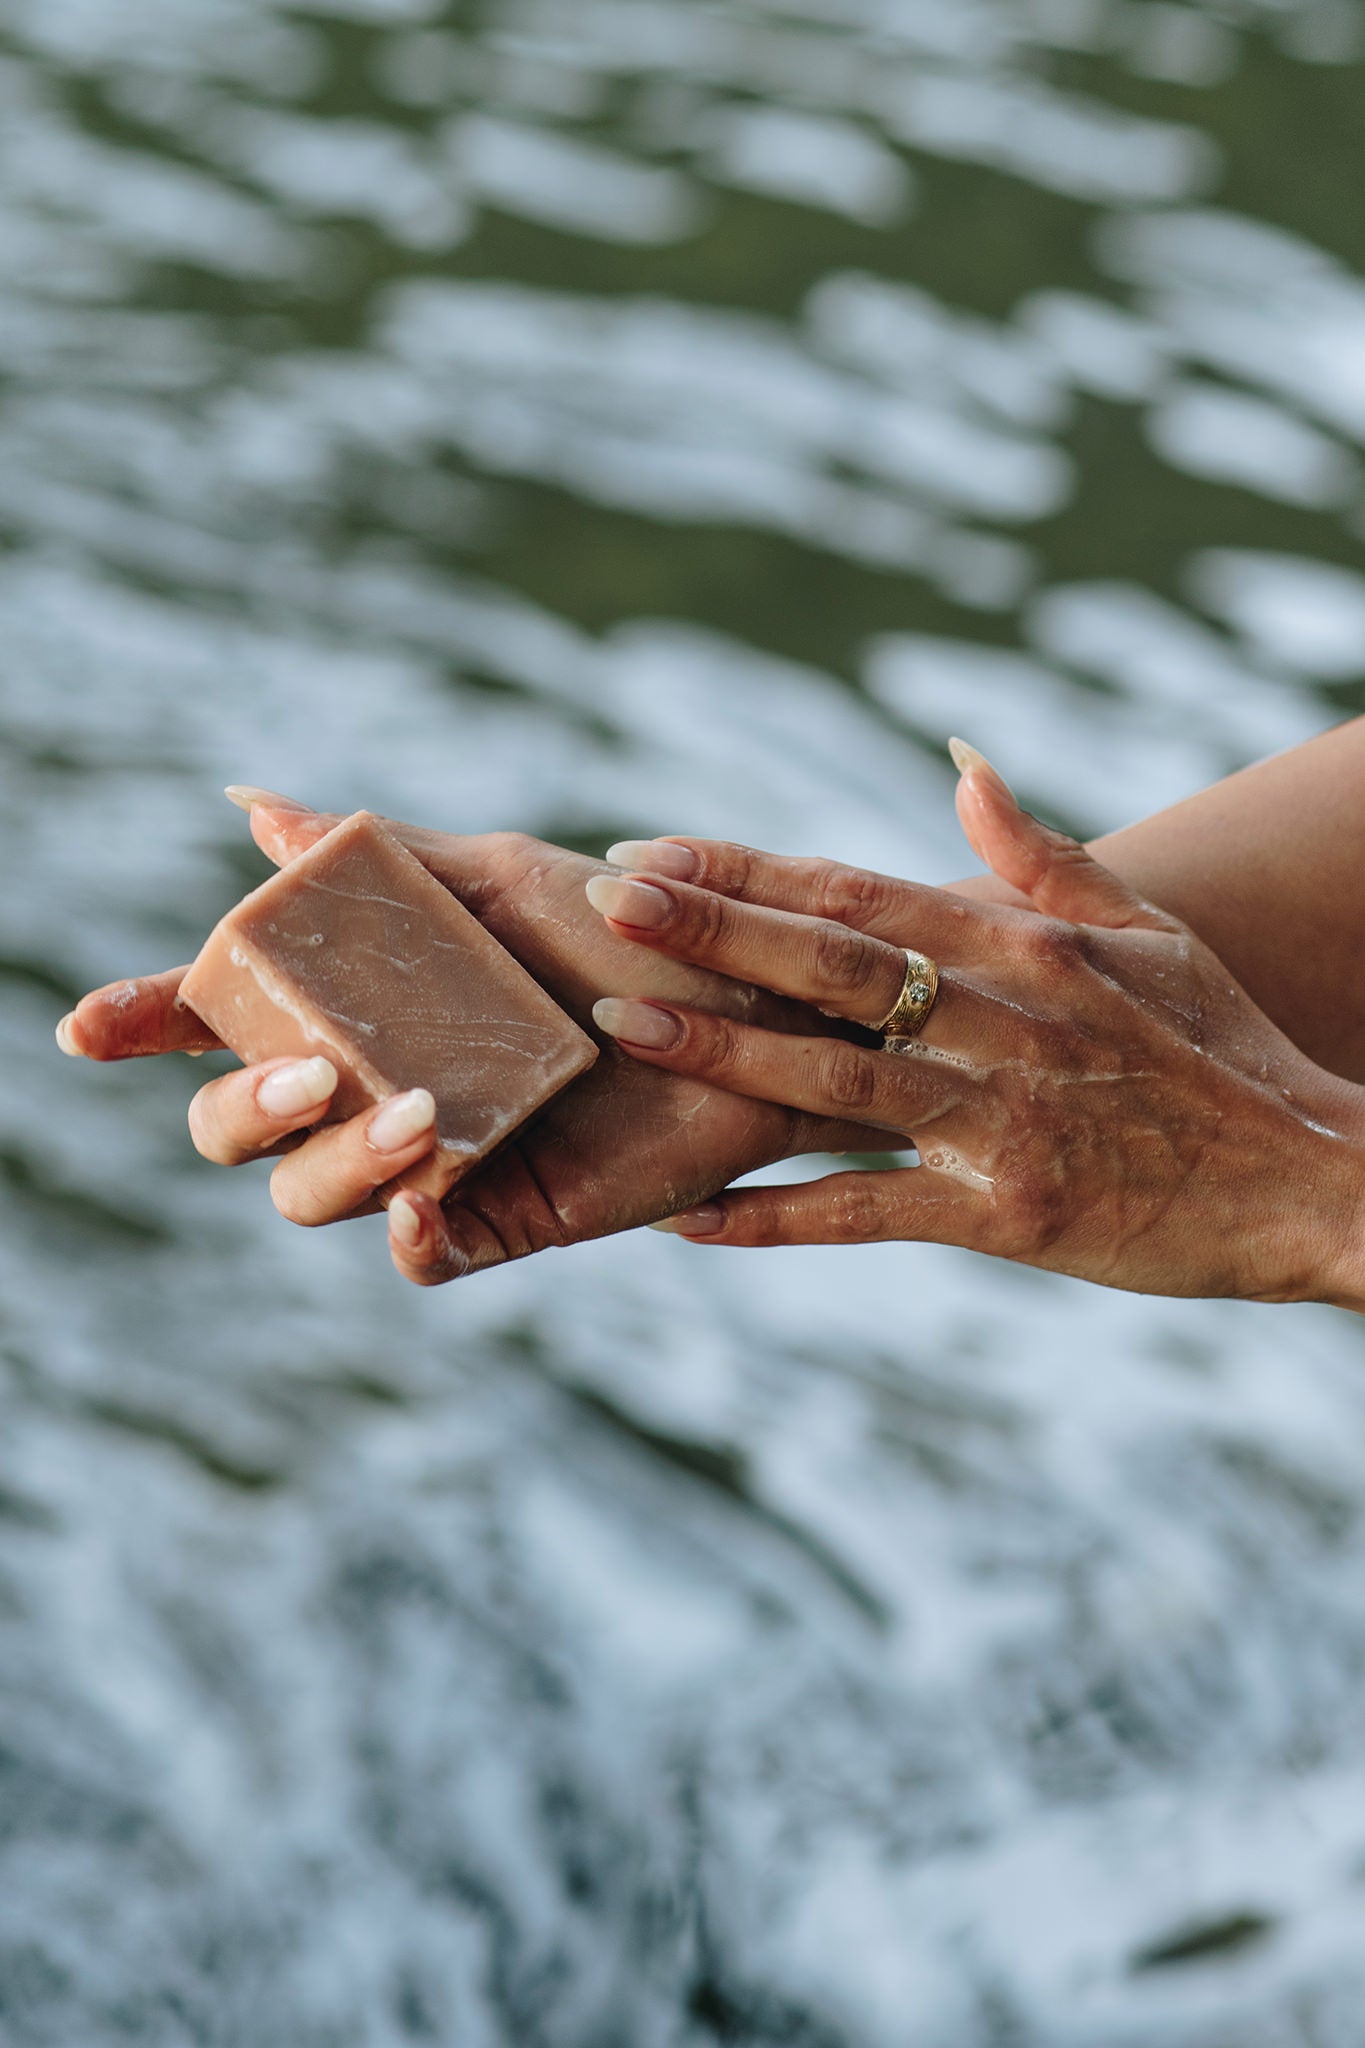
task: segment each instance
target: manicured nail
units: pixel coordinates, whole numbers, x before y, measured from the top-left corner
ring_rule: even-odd
[[[434,1098],[428,1090],[418,1088],[388,1099],[371,1120],[367,1134],[369,1144],[377,1151],[391,1153],[404,1149],[420,1135],[430,1130],[435,1121],[436,1109]]]
[[[75,1015],[74,1011],[61,1018],[55,1029],[56,1042],[63,1053],[73,1058],[84,1057],[80,1049],[75,1043],[71,1028]]]
[[[668,922],[673,913],[673,901],[667,893],[648,883],[608,876],[597,875],[586,884],[587,898],[594,909],[617,922],[643,929],[656,929]]]
[[[962,739],[954,737],[948,740],[948,749],[954,764],[962,776],[974,771],[988,775],[1008,791],[1009,786],[1005,779],[980,751]]]
[[[628,870],[643,870],[679,880],[690,880],[697,872],[700,865],[699,857],[692,849],[664,840],[647,842],[633,841],[619,842],[608,849],[605,858],[611,865]]]
[[[678,1044],[683,1034],[681,1022],[674,1013],[650,1002],[609,998],[597,1001],[593,1007],[593,1017],[599,1028],[613,1037],[627,1043],[655,1049],[666,1049]]]
[[[230,785],[225,788],[224,793],[228,800],[241,809],[248,812],[258,805],[290,810],[305,810],[309,807],[278,793],[250,786]]]
[[[689,1237],[705,1237],[717,1234],[724,1228],[725,1214],[723,1208],[716,1204],[704,1204],[652,1226],[662,1232]]]
[[[333,1095],[338,1085],[338,1072],[327,1058],[317,1056],[274,1071],[262,1080],[256,1091],[257,1104],[269,1116],[282,1119],[292,1117],[322,1105]]]
[[[399,1244],[410,1250],[414,1249],[420,1244],[424,1229],[424,1222],[420,1211],[406,1196],[399,1194],[393,1198],[388,1207],[389,1226],[392,1234]]]

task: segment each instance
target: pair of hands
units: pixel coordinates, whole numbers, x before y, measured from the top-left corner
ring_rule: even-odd
[[[1136,1291],[1365,1304],[1360,1195],[1365,1191],[1365,1092],[1320,1070],[1271,1024],[1201,941],[1070,842],[1026,815],[981,756],[960,748],[959,813],[972,846],[998,879],[993,900],[707,841],[666,840],[612,850],[634,878],[520,836],[463,839],[398,827],[406,843],[576,1017],[610,1036],[608,1053],[527,1134],[446,1205],[402,1195],[390,1206],[390,1246],[400,1271],[426,1285],[539,1249],[663,1219],[694,1241],[738,1245],[910,1238],[952,1243]],[[424,1153],[430,1131],[383,1155],[373,1141],[381,1110],[308,1138],[326,1096],[281,1115],[269,1106],[276,1063],[211,1082],[191,1108],[198,1149],[226,1164],[278,1151],[272,1187],[283,1214],[309,1224],[365,1211],[376,1188]],[[90,995],[63,1026],[71,1049],[105,1059],[213,1044],[175,998],[177,973]],[[717,1195],[729,1180],[776,1159],[814,1151],[914,1146],[919,1167]],[[904,1055],[879,1050],[863,1030],[888,1013],[902,985],[906,945],[930,953],[942,967],[941,996],[921,1039]],[[294,858],[336,821],[273,799],[252,809],[255,838],[277,862]]]

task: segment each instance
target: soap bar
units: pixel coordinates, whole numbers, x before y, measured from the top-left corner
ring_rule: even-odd
[[[527,972],[379,821],[363,811],[349,818],[236,906],[217,926],[181,986],[181,999],[248,1065],[282,1055],[328,1057],[341,1078],[327,1121],[346,1119],[395,1093],[425,1086],[437,1101],[437,1148],[386,1188],[413,1187],[440,1198],[595,1061],[598,1049]]]

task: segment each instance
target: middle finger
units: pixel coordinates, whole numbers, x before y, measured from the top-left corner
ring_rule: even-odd
[[[967,1063],[927,1048],[896,1055],[866,1048],[838,1038],[809,1039],[767,1031],[707,1013],[644,1000],[601,999],[594,1007],[594,1021],[637,1060],[700,1078],[729,1093],[775,1102],[816,1116],[838,1119],[910,1137],[946,1117],[969,1110],[979,1097],[980,1083]]]

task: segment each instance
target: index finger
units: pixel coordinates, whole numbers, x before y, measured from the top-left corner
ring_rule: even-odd
[[[823,858],[779,856],[732,842],[670,837],[648,842],[623,842],[610,848],[606,857],[615,866],[699,886],[721,896],[768,908],[831,921],[901,946],[915,946],[938,959],[962,963],[985,952],[999,933],[1001,921],[996,907],[955,898],[941,889]]]
[[[179,997],[179,988],[189,968],[184,966],[158,974],[112,983],[88,994],[57,1026],[58,1043],[70,1055],[100,1061],[116,1061],[177,1051],[194,1053],[222,1049],[222,1042]]]

